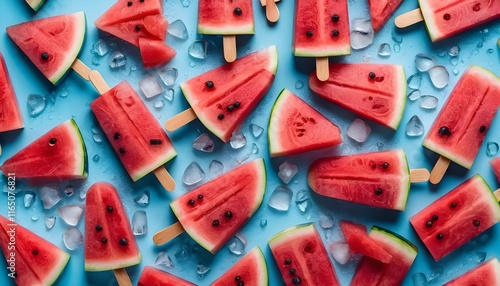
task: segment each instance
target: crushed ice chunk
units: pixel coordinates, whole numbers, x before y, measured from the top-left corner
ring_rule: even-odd
[[[163,89],[155,76],[147,76],[139,82],[139,86],[146,98],[151,98],[160,94],[163,92]]]
[[[254,143],[252,145],[252,149],[251,153],[254,155],[258,154],[259,153],[259,149],[257,145]]]
[[[190,248],[188,245],[184,244],[180,246],[179,247],[174,255],[178,261],[186,260],[190,256],[191,252]]]
[[[396,53],[399,53],[401,50],[401,45],[399,44],[394,44],[394,47],[393,48]]]
[[[412,279],[413,283],[414,286],[426,286],[427,284],[427,278],[425,274],[420,272],[412,275]]]
[[[134,198],[134,202],[138,205],[143,206],[148,206],[150,202],[150,195],[149,191],[145,190],[147,191],[145,191],[138,195]]]
[[[352,21],[351,30],[351,47],[356,50],[365,48],[372,44],[374,39],[374,33],[370,19],[363,19],[357,18]]]
[[[332,256],[338,263],[343,265],[347,263],[351,258],[352,254],[349,247],[347,243],[343,241],[338,241],[330,244],[329,249]]]
[[[183,21],[179,19],[172,22],[168,25],[168,33],[174,37],[183,41],[188,40],[189,36],[187,29]]]
[[[302,202],[308,199],[309,199],[309,194],[307,190],[301,190],[296,193],[296,197],[295,201],[298,202]]]
[[[83,237],[81,232],[76,228],[68,228],[63,234],[63,242],[67,249],[72,250],[74,250],[83,244]]]
[[[279,170],[278,175],[281,180],[286,184],[288,184],[298,171],[298,169],[297,165],[291,162],[287,161],[284,162],[284,163],[279,166]]]
[[[422,79],[422,75],[419,73],[417,73],[412,75],[407,79],[407,83],[409,88],[414,90],[418,90],[420,88]]]
[[[104,40],[100,39],[95,43],[93,44],[92,53],[97,55],[101,57],[107,54],[109,50],[108,46]]]
[[[324,229],[328,229],[333,227],[334,223],[333,217],[329,214],[327,214],[322,213],[319,217],[319,223],[320,227]]]
[[[210,271],[211,268],[204,265],[200,263],[198,263],[197,268],[197,273],[199,278],[202,279],[205,275],[206,274]]]
[[[34,192],[30,191],[26,191],[24,195],[24,207],[27,208],[31,207],[35,201],[36,195]]]
[[[178,75],[178,71],[176,68],[166,67],[161,70],[158,73],[162,81],[166,86],[171,87],[174,85],[177,79]]]
[[[163,97],[170,102],[172,102],[173,101],[175,92],[174,89],[170,88],[166,88],[168,89],[165,89],[163,93]]]
[[[245,146],[247,141],[246,138],[240,130],[238,129],[233,132],[231,137],[230,140],[230,144],[233,149],[239,149]]]
[[[204,59],[207,57],[208,43],[207,41],[203,40],[197,40],[190,45],[188,49],[188,52],[190,56],[196,59]]]
[[[458,46],[453,46],[453,48],[452,46],[448,52],[449,55],[453,57],[455,57],[459,55],[460,51],[460,47]]]
[[[82,200],[84,200],[86,197],[88,190],[89,189],[83,188],[81,190],[80,188],[79,194],[79,198]]]
[[[437,107],[438,103],[438,98],[435,97],[430,95],[423,95],[425,96],[421,96],[419,101],[419,105],[421,108],[431,110],[429,109],[434,109]]]
[[[198,183],[204,179],[205,175],[204,171],[202,169],[198,163],[193,161],[188,166],[184,172],[182,179],[183,183],[189,186]]]
[[[421,94],[420,90],[413,90],[408,94],[408,98],[412,101],[414,101],[420,98],[421,96]]]
[[[234,236],[228,241],[227,246],[231,253],[240,256],[244,254],[245,254],[245,250],[247,242],[245,237],[241,234],[239,233]]]
[[[498,153],[499,149],[499,144],[495,142],[488,142],[487,145],[487,155],[491,157],[495,156]]]
[[[431,81],[436,88],[441,89],[447,86],[449,82],[449,74],[447,70],[444,66],[439,65],[432,68],[428,71]]]
[[[46,99],[44,96],[37,94],[30,94],[28,97],[27,102],[28,110],[30,114],[32,117],[36,117],[40,115],[44,110],[46,106]]]
[[[135,211],[132,217],[132,226],[133,234],[137,236],[140,235],[145,235],[148,231],[147,215],[145,211],[141,210],[137,210],[139,211]]]
[[[125,66],[127,62],[127,58],[126,57],[123,53],[119,51],[115,51],[110,57],[108,60],[108,62],[109,66],[113,69],[119,68]]]
[[[420,53],[415,56],[415,64],[417,68],[420,72],[425,72],[436,65],[437,61],[436,60],[433,56],[426,54]]]
[[[71,205],[66,205],[58,208],[57,211],[58,214],[64,222],[71,226],[76,226],[80,220],[83,214],[84,210],[84,205],[73,204]]]
[[[44,207],[44,209],[49,209],[51,208],[62,200],[62,196],[60,192],[59,186],[55,185],[46,185],[48,186],[43,186],[39,191],[39,195],[41,200],[42,200]]]
[[[389,44],[387,43],[382,43],[379,47],[378,51],[378,55],[381,57],[389,57],[391,54],[391,48]]]
[[[420,119],[417,115],[414,115],[408,122],[406,126],[406,132],[407,136],[411,137],[415,137],[422,136],[424,133],[424,128],[423,124]]]
[[[302,202],[298,203],[297,202],[297,206],[301,212],[306,212],[308,208],[310,205],[310,201],[309,199]]]
[[[162,100],[157,100],[153,102],[153,105],[155,109],[160,110],[165,106],[165,102]]]
[[[250,127],[252,134],[255,138],[259,138],[263,133],[264,129],[261,127],[255,124],[250,124]]]
[[[182,6],[186,8],[189,7],[189,6],[191,2],[191,0],[181,0],[181,2]]]
[[[174,266],[174,264],[167,252],[159,252],[157,257],[154,263],[154,266],[162,266],[166,268],[173,268]]]
[[[268,202],[268,205],[272,208],[279,211],[288,211],[290,203],[292,199],[293,194],[292,192],[288,187],[284,186],[277,186],[271,195]]]
[[[213,152],[215,146],[213,141],[207,133],[203,133],[193,141],[192,145],[194,149],[199,151],[206,152]]]
[[[47,229],[52,229],[54,226],[56,221],[56,217],[54,216],[45,216],[44,221],[45,225]]]
[[[347,130],[347,136],[352,139],[360,143],[362,143],[366,141],[371,132],[371,127],[362,120],[360,119],[355,119],[349,126]]]
[[[223,173],[224,169],[224,167],[223,163],[217,160],[212,160],[209,166],[209,170],[212,175],[217,176]]]

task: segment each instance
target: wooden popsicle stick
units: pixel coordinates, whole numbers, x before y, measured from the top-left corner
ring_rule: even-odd
[[[495,191],[494,190],[494,194],[497,200],[500,202],[500,188]]]
[[[405,28],[425,20],[424,19],[420,9],[418,8],[416,9],[408,12],[398,16],[395,20],[395,25],[399,28]]]
[[[440,156],[440,157],[432,170],[430,174],[430,182],[433,184],[437,184],[441,181],[451,162],[451,160],[443,156]]]
[[[268,0],[260,0],[260,3],[262,7],[265,7],[266,5],[266,1]],[[280,0],[274,0],[274,2],[280,2]]]
[[[329,77],[329,62],[328,57],[318,57],[320,58],[316,58],[316,74],[319,80],[322,81],[327,81]]]
[[[165,127],[167,131],[172,132],[185,125],[197,118],[196,114],[192,108],[189,108],[184,111],[178,114],[170,119],[165,123]]]
[[[234,35],[224,35],[223,37],[223,41],[224,57],[227,62],[234,62],[236,59],[236,36]]]
[[[172,177],[165,168],[164,166],[159,167],[153,171],[154,174],[165,189],[170,192],[174,190],[175,190],[176,184],[173,178]]]
[[[110,89],[106,82],[105,82],[103,78],[99,72],[95,70],[93,70],[89,73],[89,77],[91,82],[95,87],[101,95],[109,91]]]
[[[427,169],[423,168],[421,169],[414,169],[410,170],[410,182],[413,183],[426,182],[428,181],[430,177],[430,173]]]
[[[121,269],[117,269],[113,270],[115,276],[117,280],[119,286],[131,286],[133,285],[128,275],[128,274],[124,268],[119,268]]]
[[[185,231],[183,227],[180,222],[176,222],[170,226],[156,233],[153,237],[153,242],[157,245],[161,245],[167,242],[181,234]]]
[[[76,59],[73,63],[71,67],[74,71],[78,73],[84,80],[89,81],[90,81],[90,79],[89,75],[91,70],[81,61],[78,59]]]
[[[280,14],[280,13],[276,4],[274,0],[266,0],[266,17],[270,22],[274,23],[278,21]]]

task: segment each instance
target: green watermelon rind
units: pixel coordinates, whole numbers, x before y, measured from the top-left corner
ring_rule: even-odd
[[[279,143],[274,136],[275,132],[271,131],[278,129],[279,122],[276,121],[277,115],[275,114],[279,112],[278,107],[282,101],[286,99],[287,96],[281,96],[287,93],[284,92],[290,92],[288,89],[284,88],[279,94],[273,105],[271,112],[269,121],[268,126],[268,140],[269,152],[271,157],[276,156],[275,154],[277,154],[282,149],[279,145],[278,142]]]
[[[249,256],[254,256],[256,261],[257,261],[258,267],[255,274],[258,276],[255,286],[267,286],[269,282],[268,271],[267,264],[263,253],[259,246],[256,246],[243,257],[242,260]],[[227,275],[227,272],[224,274],[215,281],[209,285],[211,286],[216,285],[221,285],[222,282],[219,280],[223,280],[222,278]],[[239,262],[238,260],[235,265],[228,270],[232,270]],[[233,279],[235,277],[230,277]]]
[[[312,232],[317,232],[315,225],[312,223],[303,223],[305,224],[301,224],[294,226],[290,227],[282,231],[271,237],[268,241],[269,247],[273,248],[280,245],[290,239],[294,237],[298,237],[303,234],[308,234]]]
[[[351,47],[350,43],[347,44],[343,46],[330,47],[332,46],[324,47],[315,47],[314,49],[310,49],[300,48],[293,47],[293,54],[297,57],[322,57],[337,56],[350,55],[351,53]]]
[[[495,194],[491,188],[485,180],[480,174],[476,174],[470,179],[477,181],[476,183],[477,183],[483,186],[485,188],[480,188],[478,187],[477,189],[486,191],[485,192],[485,197],[487,196],[492,200],[489,200],[491,207],[492,211],[496,211],[496,213],[492,213],[493,218],[495,222],[499,222],[500,220],[500,203],[498,199],[496,198]]]
[[[440,155],[449,159],[459,165],[467,169],[471,168],[474,162],[474,160],[470,163],[467,159],[457,155],[452,150],[448,150],[445,148],[441,147],[438,143],[434,143],[429,137],[430,132],[423,141],[422,145],[428,149]],[[471,66],[468,70],[474,70],[479,73],[496,81],[500,81],[500,78],[490,71],[482,67],[478,66]],[[434,131],[431,126],[431,130],[428,132]]]
[[[36,12],[37,11],[44,5],[45,1],[46,0],[26,0],[27,4]]]
[[[57,280],[61,274],[64,270],[68,262],[69,262],[70,256],[66,251],[60,250],[60,259],[56,266],[54,267],[52,272],[47,274],[45,281],[41,284],[46,285],[53,285]]]
[[[405,152],[402,150],[397,150],[398,156],[399,154],[402,170],[403,173],[407,173],[407,181],[402,181],[401,187],[402,193],[399,198],[394,208],[394,209],[398,210],[403,211],[406,209],[407,201],[408,201],[409,193],[411,185],[410,170]],[[402,191],[406,189],[406,192]]]
[[[80,142],[82,147],[81,152],[83,156],[82,160],[83,164],[83,166],[77,168],[81,170],[82,178],[87,178],[88,176],[88,157],[86,145],[80,130],[75,120],[74,119],[70,119],[70,124],[71,122],[73,129],[74,127],[75,134]]]
[[[142,178],[153,171],[154,170],[162,166],[177,156],[177,152],[173,146],[173,144],[169,152],[166,153],[151,164],[149,164],[143,167],[140,171],[134,172],[131,176],[132,180],[135,182]]]
[[[411,242],[402,236],[394,232],[384,228],[377,226],[373,226],[370,231],[370,234],[373,235],[372,232],[376,235],[378,239],[382,239],[387,242],[390,246],[396,247],[401,251],[408,255],[408,257],[416,257],[418,252],[418,248]]]
[[[428,0],[419,0],[419,4],[422,15],[425,23],[426,29],[432,42],[435,42],[445,37],[445,35],[438,30],[437,27],[435,19],[436,14],[430,5]]]
[[[392,120],[389,124],[389,127],[395,130],[397,130],[399,126],[403,116],[405,109],[407,101],[407,82],[404,67],[401,65],[396,65],[396,68],[400,71],[396,73],[399,75],[398,82],[399,87],[397,92],[399,101],[394,105],[396,109],[394,116]]]

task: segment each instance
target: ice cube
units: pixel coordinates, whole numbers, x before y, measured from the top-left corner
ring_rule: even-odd
[[[148,228],[147,217],[146,212],[142,210],[137,210],[139,211],[135,211],[132,217],[132,226],[133,234],[136,235],[143,235],[147,233],[148,232]]]
[[[178,261],[186,260],[190,256],[191,252],[190,248],[188,245],[184,244],[180,246],[179,247],[174,255]]]
[[[409,88],[414,90],[418,90],[420,88],[422,79],[422,75],[419,73],[417,73],[412,75],[407,79],[407,83]]]
[[[66,205],[58,208],[57,211],[62,220],[71,226],[76,226],[80,220],[83,214],[84,210],[84,205],[73,204],[71,205]]]
[[[54,216],[45,216],[44,221],[45,225],[47,229],[52,229],[55,224],[56,220],[56,217]]]
[[[421,96],[420,99],[419,106],[424,109],[434,109],[437,107],[438,103],[438,98],[435,97],[430,95],[423,95],[425,96]]]
[[[414,286],[426,286],[427,284],[427,278],[425,274],[420,272],[412,275],[412,279],[413,283]]]
[[[93,45],[92,53],[97,55],[101,57],[107,54],[109,50],[108,46],[107,46],[106,42],[101,39],[100,39],[95,43]]]
[[[72,250],[74,250],[83,244],[83,237],[81,232],[76,228],[68,228],[63,234],[63,242],[67,249]]]
[[[439,65],[432,68],[428,71],[431,81],[435,87],[441,89],[447,86],[449,82],[449,74],[447,70],[444,66]]]
[[[172,102],[173,101],[175,92],[174,89],[170,88],[166,88],[168,89],[165,89],[163,93],[163,97],[169,101],[170,102]]]
[[[297,206],[301,212],[306,212],[308,208],[310,205],[310,201],[308,198],[307,200],[300,202],[296,202]]]
[[[297,80],[295,83],[295,88],[298,90],[303,88],[304,86],[304,82],[300,80]]]
[[[429,70],[431,68],[435,66],[437,61],[436,60],[433,56],[426,54],[420,53],[415,56],[415,64],[417,68],[420,72],[425,72]]]
[[[181,40],[186,41],[189,37],[189,35],[186,27],[182,20],[179,19],[174,21],[169,24],[168,29],[168,33],[174,37]]]
[[[292,192],[288,187],[284,186],[277,186],[271,195],[268,202],[269,206],[274,209],[280,211],[288,211],[290,203],[292,199],[293,194]]]
[[[138,195],[134,198],[134,201],[137,205],[144,206],[144,207],[149,205],[150,201],[150,194],[147,190],[142,193]]]
[[[162,100],[158,100],[154,101],[153,105],[155,109],[160,110],[165,106],[165,102]]]
[[[28,110],[30,114],[32,117],[36,117],[40,115],[44,110],[46,106],[46,99],[44,96],[37,94],[30,94],[28,97],[27,102]]]
[[[247,243],[245,238],[240,234],[237,234],[228,241],[227,246],[231,253],[240,256],[244,254],[245,254],[246,243]]]
[[[230,139],[230,144],[233,149],[239,149],[245,146],[246,144],[246,137],[242,134],[240,130],[235,130],[232,134],[231,138]]]
[[[373,43],[374,33],[370,19],[361,19],[357,18],[352,21],[351,30],[351,47],[354,49],[362,49],[367,47]]]
[[[332,256],[338,263],[343,265],[347,263],[351,258],[352,254],[347,243],[343,241],[338,241],[330,244],[329,249]]]
[[[250,127],[252,134],[255,138],[259,138],[263,133],[264,129],[261,127],[255,124],[250,124]]]
[[[203,171],[198,163],[193,161],[188,166],[184,172],[182,179],[183,183],[189,186],[198,183],[204,179],[205,175],[204,171]]]
[[[119,51],[115,51],[110,57],[108,60],[108,63],[111,68],[114,69],[118,68],[123,67],[125,66],[127,62],[127,58],[126,57],[123,53]]]
[[[407,136],[411,137],[415,137],[422,136],[424,133],[424,128],[423,124],[420,119],[417,115],[414,115],[408,122],[406,126],[406,132]]]
[[[454,57],[458,56],[460,51],[460,47],[458,46],[453,46],[453,48],[452,46],[448,52],[449,55],[453,57]]]
[[[298,167],[294,163],[287,161],[284,162],[284,163],[279,166],[279,170],[278,175],[281,180],[286,184],[288,184],[298,171]]]
[[[190,45],[188,49],[188,52],[190,56],[196,59],[204,59],[207,57],[208,43],[207,41],[203,40],[197,40]]]
[[[176,68],[166,67],[159,71],[159,73],[158,73],[162,81],[166,86],[171,87],[174,85],[177,79],[178,75],[178,71]]]
[[[213,141],[207,133],[203,133],[193,141],[192,145],[195,150],[198,150],[204,152],[213,152],[214,148],[214,143]]]
[[[157,257],[154,263],[154,266],[162,266],[166,268],[173,268],[174,266],[174,264],[167,252],[159,252]]]
[[[362,143],[366,141],[371,132],[371,130],[370,126],[360,119],[355,119],[349,126],[347,130],[347,136],[356,141],[360,143]]]
[[[421,94],[420,90],[413,90],[408,94],[408,98],[412,101],[414,101],[420,98],[421,96]]]
[[[44,207],[44,209],[49,209],[51,208],[62,200],[62,197],[59,186],[55,185],[46,185],[48,186],[43,186],[39,191],[39,195],[41,200],[42,200]]]
[[[267,226],[267,222],[268,223],[266,219],[261,219],[260,222],[260,226],[261,228],[265,228]]]
[[[379,47],[378,51],[378,55],[381,57],[389,57],[391,54],[391,48],[389,44],[387,43],[382,43]]]
[[[491,157],[495,156],[498,153],[499,149],[499,144],[495,142],[488,142],[487,145],[487,155]]]
[[[223,173],[224,169],[224,167],[223,163],[217,160],[212,160],[209,166],[209,170],[212,175],[217,176]]]
[[[147,76],[139,82],[139,86],[146,98],[151,98],[160,94],[163,92],[163,89],[155,76]]]
[[[31,207],[33,204],[36,197],[36,194],[34,192],[30,191],[26,191],[24,195],[24,207],[27,208]]]
[[[205,274],[209,272],[211,268],[204,265],[200,263],[198,263],[197,268],[197,273],[199,278],[202,279],[205,275]]]
[[[319,217],[319,223],[320,227],[324,229],[328,229],[333,227],[334,223],[333,217],[331,215],[322,213]]]
[[[369,63],[371,61],[372,57],[369,55],[363,55],[362,58],[362,62],[367,63]]]
[[[254,143],[252,145],[252,149],[251,153],[254,155],[258,154],[259,153],[259,149],[257,145]]]
[[[300,190],[296,193],[296,197],[295,201],[299,203],[305,201],[309,199],[309,192],[306,190]]]

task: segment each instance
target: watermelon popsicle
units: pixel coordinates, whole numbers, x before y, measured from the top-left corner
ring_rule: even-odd
[[[226,244],[229,239],[235,235],[253,215],[261,205],[264,196],[266,185],[266,176],[264,160],[260,158],[240,166],[189,192],[172,201],[170,205],[175,215],[179,221],[155,234],[152,241],[158,245],[164,244],[185,231],[197,242],[210,252],[215,253]]]
[[[450,163],[452,161],[466,168],[470,169],[488,132],[500,104],[500,78],[483,68],[476,66],[471,66],[464,73],[453,90],[423,141],[423,146],[439,154],[440,158],[431,172],[430,182],[436,184],[440,182]]]
[[[472,177],[455,188],[419,212],[410,219],[412,225],[416,232],[431,254],[433,258],[437,261],[478,235],[491,227],[500,221],[500,189],[493,192],[481,176],[479,174]]]
[[[219,35],[223,35],[224,57],[227,62],[232,62],[236,60],[236,35],[247,34],[255,34],[253,10],[251,0],[237,0],[227,1],[219,0],[215,1],[211,0],[199,0],[198,11],[198,21],[197,32],[200,34]]]
[[[500,18],[500,1],[494,0],[419,0],[420,8],[399,16],[396,18],[395,23],[397,27],[404,28],[419,22],[424,21],[429,35],[433,42],[448,38],[480,25]]]
[[[320,81],[326,81],[329,76],[328,56],[334,56],[347,55],[351,54],[349,23],[347,0],[319,0],[315,1],[305,0],[296,0],[295,21],[293,39],[293,54],[297,57],[316,57],[316,75]]]

